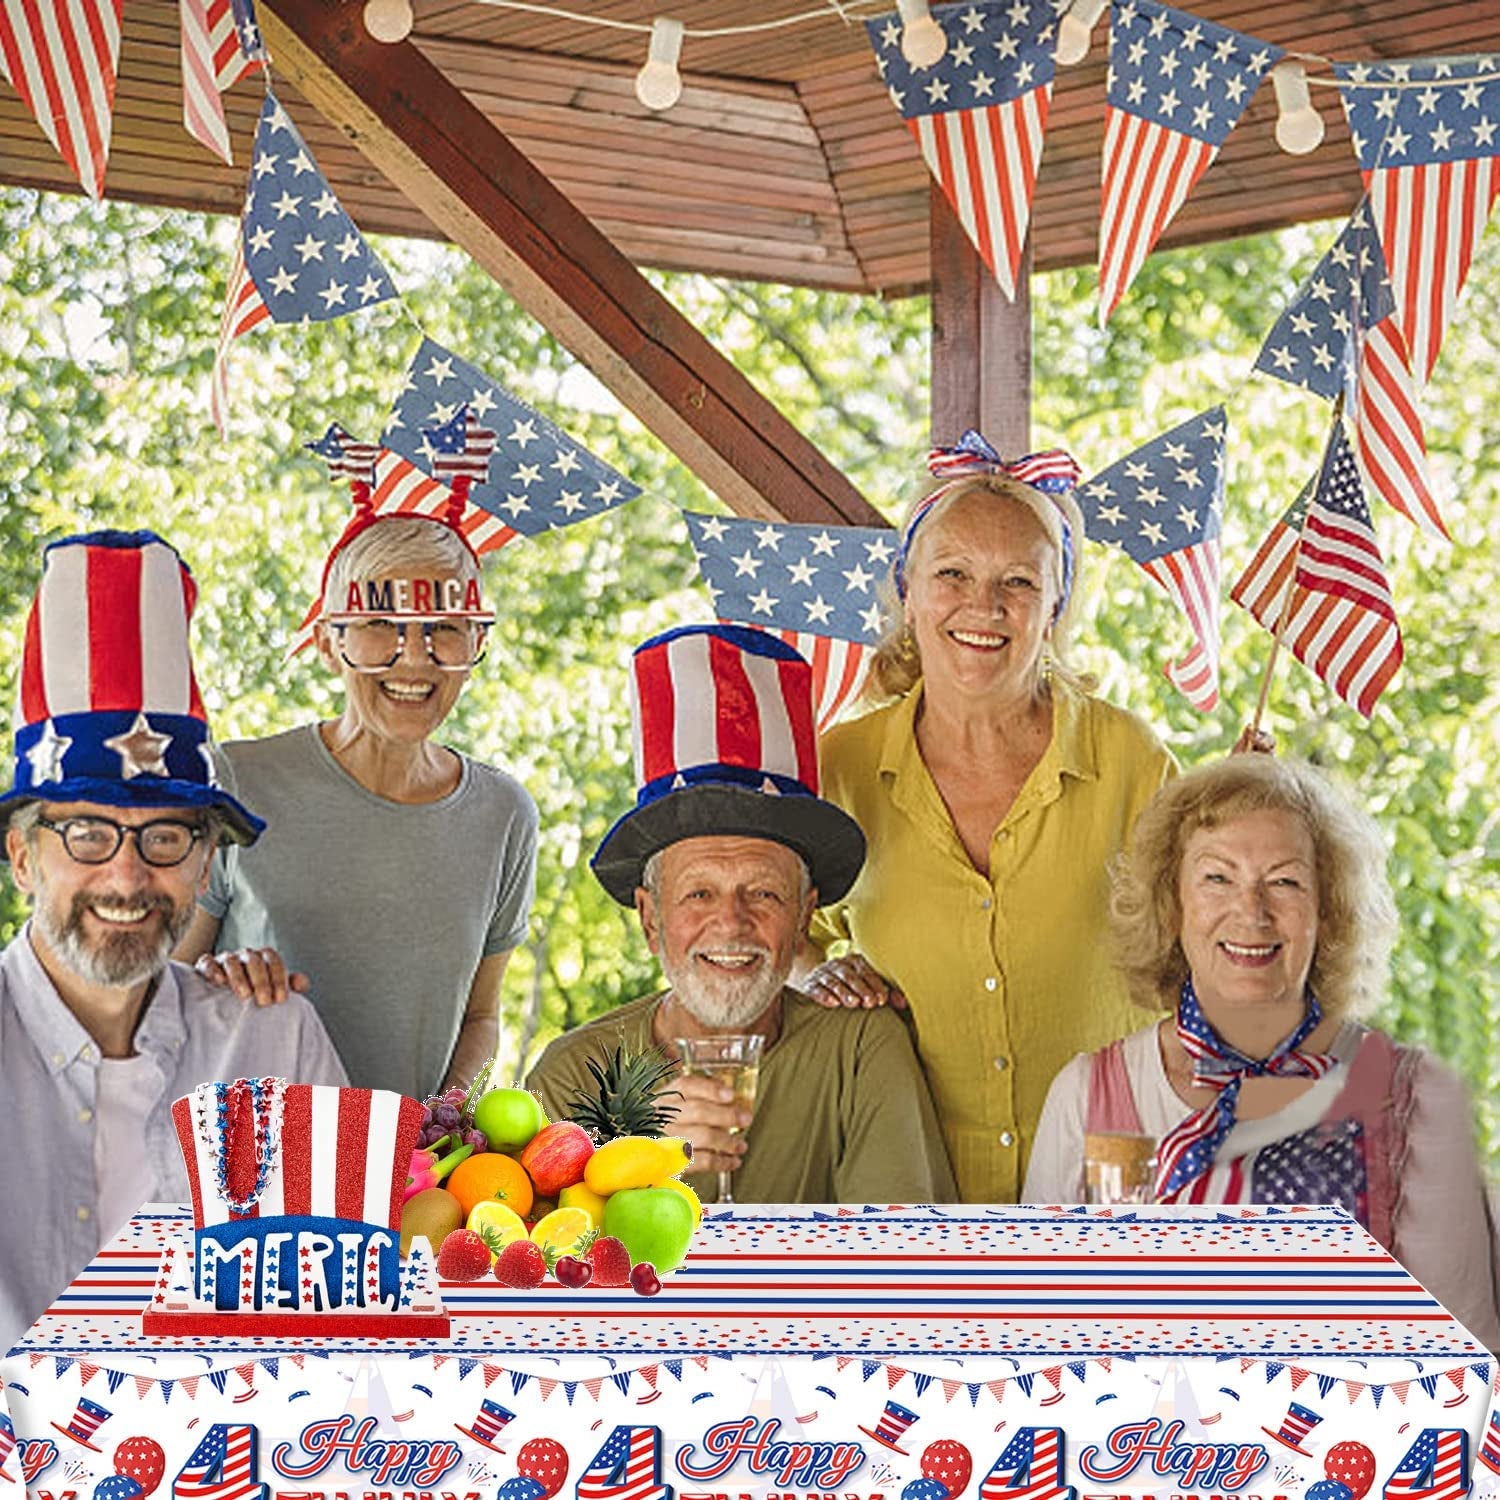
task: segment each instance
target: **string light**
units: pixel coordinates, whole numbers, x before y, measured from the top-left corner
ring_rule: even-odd
[[[410,0],[366,0],[363,15],[365,27],[370,36],[381,43],[392,44],[404,41],[409,35],[413,27],[414,21]]]
[[[947,49],[947,38],[938,22],[931,16],[928,0],[898,0],[898,10],[903,24],[901,51],[906,62],[916,69],[934,66],[944,55]]]
[[[1083,61],[1089,50],[1092,30],[1109,0],[1075,0],[1060,21],[1055,57],[1059,64],[1074,65]]]
[[[1281,149],[1289,154],[1302,155],[1314,151],[1325,137],[1325,122],[1311,103],[1308,80],[1305,67],[1301,60],[1293,58],[1279,62],[1271,71],[1278,109],[1278,119],[1275,131],[1276,140]]]
[[[681,51],[685,24],[678,20],[663,17],[653,20],[647,60],[636,75],[634,87],[637,98],[645,108],[660,111],[671,108],[680,98],[683,85],[677,66]]]

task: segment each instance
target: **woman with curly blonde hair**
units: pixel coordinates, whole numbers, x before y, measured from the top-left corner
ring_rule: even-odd
[[[1077,467],[1058,451],[1006,464],[973,433],[958,450],[934,450],[935,478],[907,515],[894,570],[893,631],[871,672],[876,711],[832,729],[819,748],[825,795],[852,815],[867,834],[869,855],[859,879],[842,902],[819,913],[812,940],[823,949],[801,987],[823,1005],[906,1004],[964,1202],[1014,1202],[1050,1078],[1072,1053],[1126,1034],[1135,1016],[1102,937],[1108,896],[1107,861],[1122,845],[1136,816],[1176,767],[1169,752],[1144,721],[1094,695],[1066,659],[1084,527],[1071,493]]]
[[[1080,1202],[1086,1133],[1144,1134],[1157,1140],[1153,1196],[1160,1202],[1334,1204],[1352,1214],[1491,1349],[1500,1346],[1490,1227],[1464,1087],[1450,1070],[1420,1048],[1402,1046],[1353,1019],[1382,996],[1396,922],[1380,832],[1328,777],[1306,763],[1239,755],[1189,772],[1163,789],[1137,822],[1129,852],[1118,862],[1111,914],[1117,961],[1136,1002],[1169,1013],[1163,1019],[1062,1069],[1048,1094],[1026,1183],[1028,1202]]]

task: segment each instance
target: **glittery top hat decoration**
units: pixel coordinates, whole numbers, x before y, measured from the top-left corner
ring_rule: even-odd
[[[215,808],[226,820],[228,837],[242,844],[254,843],[265,824],[216,783],[209,751],[209,731],[189,652],[189,626],[197,592],[190,571],[170,545],[152,532],[100,531],[66,538],[45,549],[42,582],[27,620],[15,723],[15,786],[0,799],[0,821],[27,801],[84,802],[121,807]]]

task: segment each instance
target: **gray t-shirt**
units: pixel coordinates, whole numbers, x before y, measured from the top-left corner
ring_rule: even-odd
[[[256,846],[220,850],[201,906],[220,920],[219,950],[269,945],[313,981],[310,996],[356,1086],[391,1089],[418,1098],[438,1089],[448,1068],[476,969],[484,957],[512,949],[524,938],[534,886],[538,813],[521,784],[497,769],[464,757],[458,787],[436,803],[394,804],[366,790],[341,768],[312,724],[264,740],[230,742],[217,755],[219,778],[269,824]]]

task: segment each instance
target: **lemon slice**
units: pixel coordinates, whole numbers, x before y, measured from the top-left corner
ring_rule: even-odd
[[[473,1207],[466,1222],[466,1227],[480,1234],[489,1249],[492,1263],[497,1258],[499,1251],[512,1242],[527,1237],[526,1224],[513,1209],[495,1200],[482,1200]]]
[[[560,1255],[581,1253],[583,1240],[595,1229],[592,1219],[587,1209],[576,1207],[557,1207],[534,1225],[530,1233],[531,1241],[545,1251],[552,1251]]]

